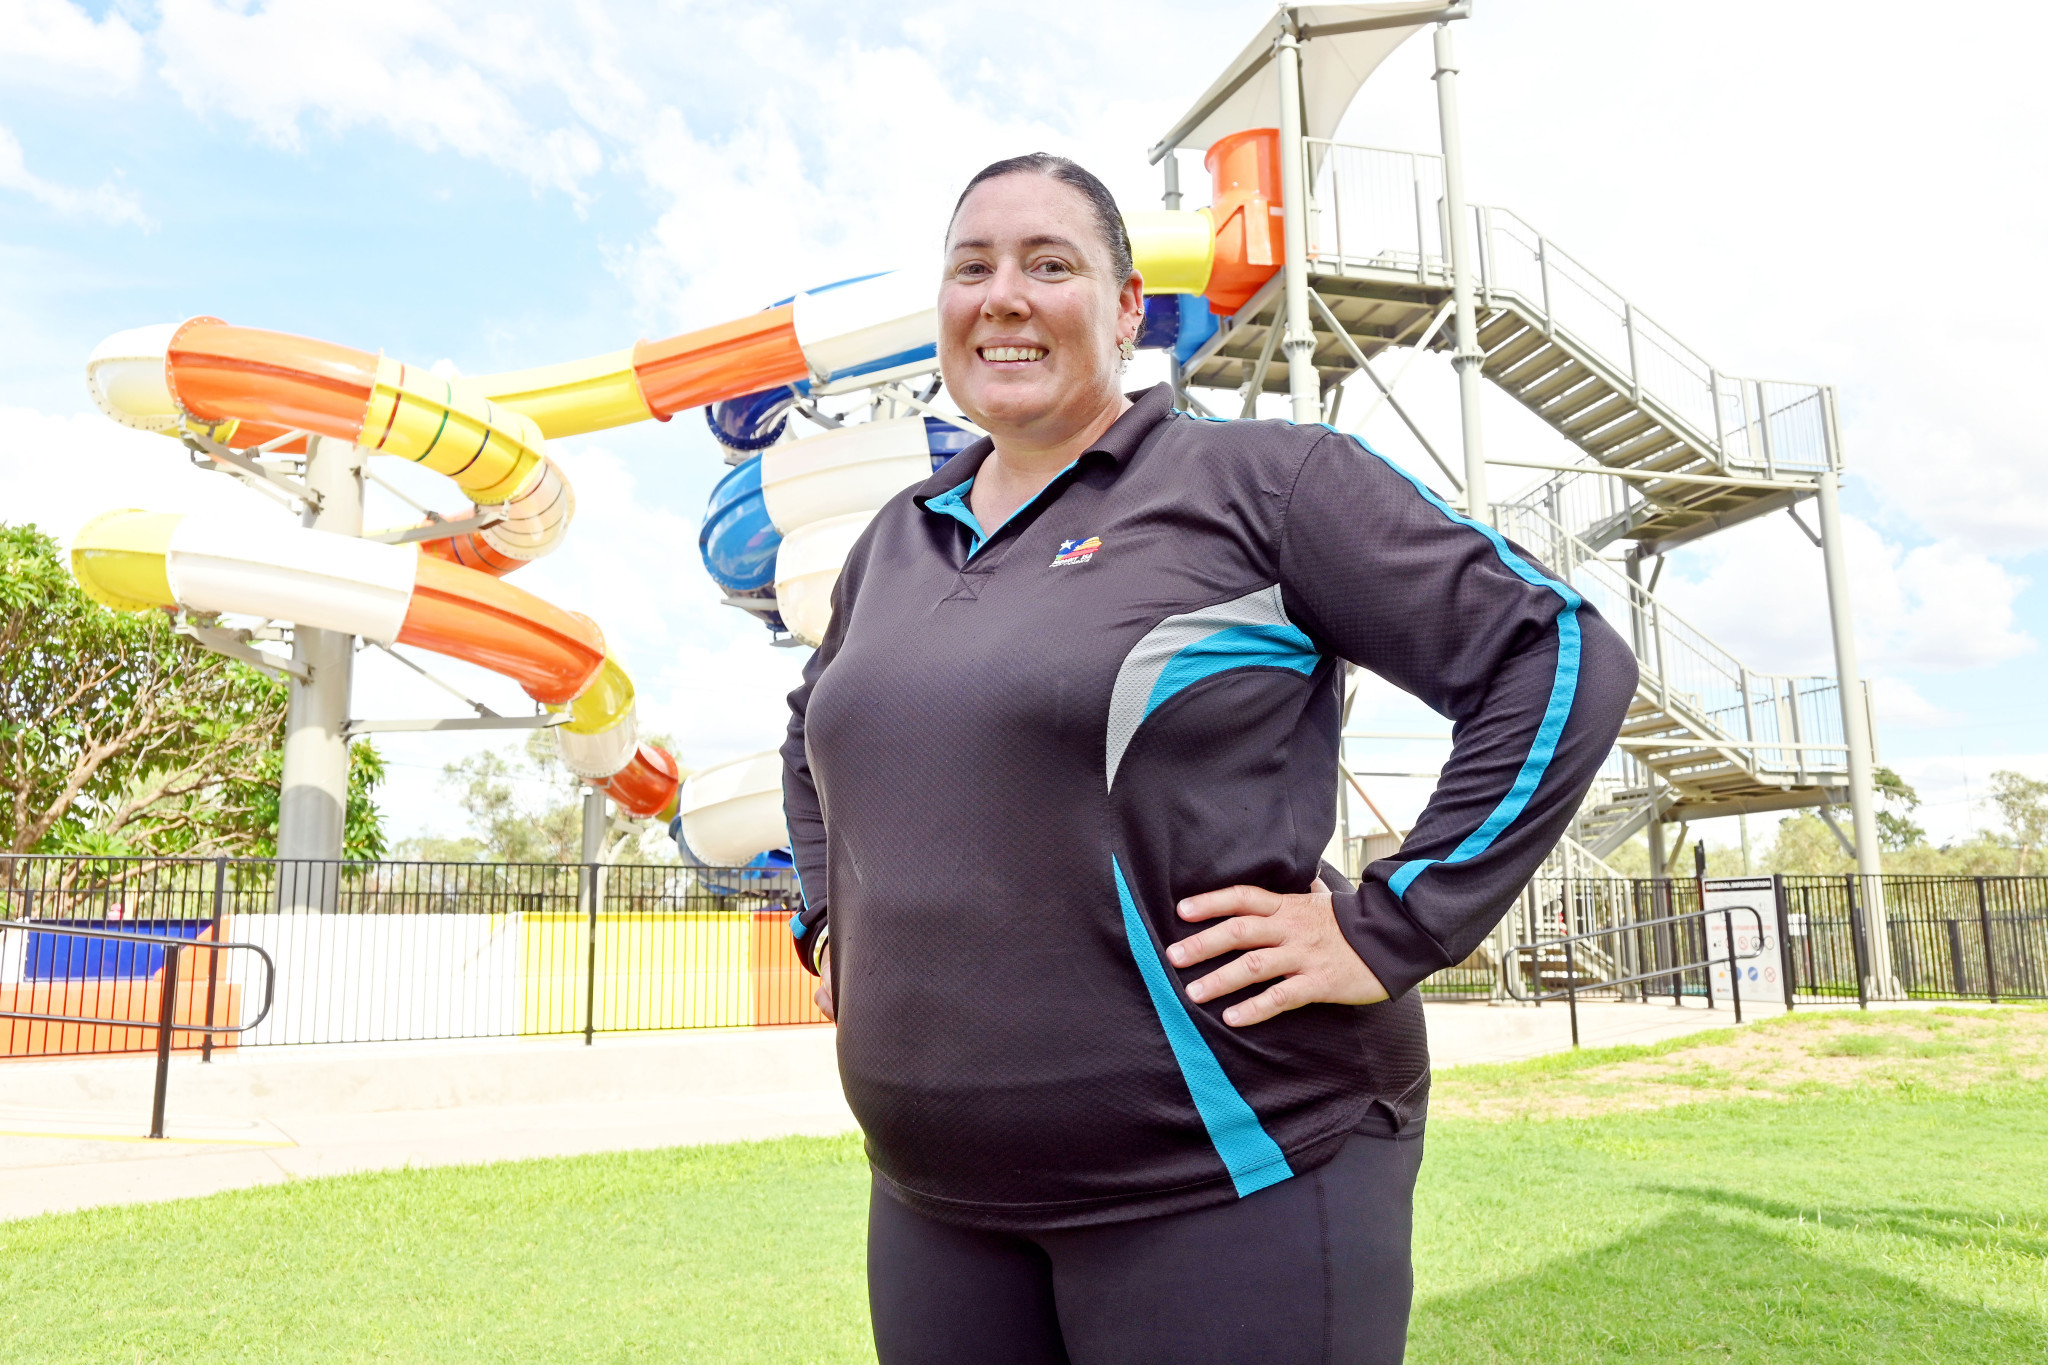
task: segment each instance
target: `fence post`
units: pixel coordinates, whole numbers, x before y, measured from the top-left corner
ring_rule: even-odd
[[[1571,956],[1571,940],[1568,936],[1565,940],[1565,999],[1571,1003],[1571,1047],[1579,1047],[1579,968]]]
[[[1990,1003],[1998,1003],[1998,994],[1992,925],[1983,877],[1979,876],[1974,879],[1979,908],[1985,965],[1987,994]]]
[[[594,1046],[594,1005],[598,928],[598,869],[596,864],[585,864],[584,871],[588,900],[585,1010],[586,1023],[584,1031],[586,1046]]]
[[[221,857],[215,859],[215,871],[210,932],[212,942],[217,945],[221,941],[226,859]],[[220,952],[216,947],[209,951],[209,967],[205,1006],[205,1023],[210,1030],[215,1021],[215,1004]],[[201,1054],[202,1063],[210,1063],[213,1046],[212,1042],[213,1034],[209,1031],[202,1035]]]
[[[1856,972],[1859,1009],[1867,1010],[1869,1001],[1869,979],[1867,967],[1867,946],[1865,942],[1863,919],[1857,892],[1857,879],[1855,874],[1844,874],[1845,890],[1847,894],[1852,948]]]
[[[149,1139],[163,1139],[169,1066],[172,1043],[172,1031],[176,1016],[175,1005],[178,974],[179,946],[169,945],[164,949],[165,959],[161,982],[161,994],[158,1023],[157,1056]]]
[[[1785,906],[1781,874],[1773,873],[1772,878],[1772,895],[1779,933],[1781,976],[1787,1012],[1795,1010],[1796,986],[1796,956],[1791,950],[1789,930],[1789,916]]]

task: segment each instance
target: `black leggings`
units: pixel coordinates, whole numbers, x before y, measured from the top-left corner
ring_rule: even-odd
[[[1233,1203],[1180,1214],[1043,1233],[1007,1234],[962,1228],[913,1212],[877,1183],[871,1195],[868,1293],[880,1365],[1384,1365],[1397,1365],[1403,1358],[1411,1294],[1412,1197],[1424,1142],[1358,1134],[1327,1164]]]

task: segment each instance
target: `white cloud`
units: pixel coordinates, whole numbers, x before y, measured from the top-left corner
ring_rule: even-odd
[[[1966,420],[1962,412],[1943,413],[1939,422],[1932,416],[1908,415],[1900,419],[1858,424],[1857,464],[1867,473],[1887,518],[1910,529],[1963,542],[1991,555],[2012,556],[2048,549],[2048,443],[2042,440],[2035,414],[2001,411],[2011,393],[1985,392]],[[1957,375],[1943,390],[1952,395],[1965,388],[1995,389],[1982,371],[1970,376]]]
[[[508,168],[536,185],[573,192],[602,166],[602,150],[588,129],[572,115],[548,127],[522,109],[528,97],[552,108],[562,86],[576,84],[563,75],[562,45],[573,36],[509,14],[458,18],[439,6],[414,0],[365,0],[344,7],[314,0],[282,0],[259,9],[206,0],[167,0],[156,35],[164,79],[196,113],[221,113],[248,123],[266,142],[295,151],[306,146],[302,120],[315,115],[336,132],[372,125],[427,151],[446,149]]]
[[[2025,581],[1987,556],[1949,541],[1905,549],[1856,518],[1844,518],[1861,664],[1872,675],[1903,668],[1951,671],[1984,667],[2029,653],[2038,646],[2017,624],[2013,604]],[[1821,554],[1782,518],[1765,518],[1701,542],[1660,584],[1659,596],[1751,667],[1766,670],[1820,673],[1833,672],[1832,643]]]
[[[129,222],[146,229],[152,224],[134,196],[111,184],[104,184],[92,189],[77,189],[39,176],[28,169],[21,145],[10,129],[0,125],[0,189],[20,193],[63,216],[95,218],[111,223]]]
[[[65,546],[83,524],[104,511],[130,507],[166,512],[229,511],[255,516],[284,515],[273,503],[226,476],[196,468],[179,445],[170,439],[121,427],[95,412],[60,415],[22,408],[0,407],[0,486],[7,488],[7,520],[34,523]]]
[[[2048,777],[2048,753],[1960,753],[1886,760],[1917,791],[1922,803],[1912,818],[1927,830],[1930,840],[1940,845],[1966,839],[1983,829],[1996,829],[2001,822],[1996,806],[1989,798],[1991,773],[2001,770],[2015,770],[2032,777]]]
[[[143,67],[143,39],[125,18],[114,12],[96,21],[83,8],[63,0],[0,0],[0,84],[55,89],[71,93],[100,95],[132,88]]]

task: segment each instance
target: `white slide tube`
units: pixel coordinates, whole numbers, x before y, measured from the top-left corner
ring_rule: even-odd
[[[797,342],[813,374],[817,393],[832,392],[838,388],[864,386],[898,374],[930,369],[937,341],[936,298],[939,278],[936,269],[896,270],[865,281],[795,297],[793,319]]]
[[[249,522],[197,515],[185,517],[172,534],[165,558],[165,576],[179,604],[195,611],[252,614],[389,643],[396,640],[407,613],[416,580],[418,552],[410,545],[390,545],[281,524]]]
[[[778,550],[775,582],[778,610],[788,628],[801,642],[814,646],[821,643],[832,617],[831,595],[847,555],[875,513],[862,511],[811,523],[786,536]]]
[[[805,525],[856,512],[873,512],[904,488],[923,481],[931,475],[931,459],[923,417],[912,417],[855,424],[770,448],[762,454],[761,479],[765,508],[774,526],[786,536]]]
[[[708,767],[693,774],[683,783],[678,807],[683,841],[700,862],[709,866],[737,866],[770,849],[787,847],[789,840],[782,802],[782,760],[779,750],[769,750]]]

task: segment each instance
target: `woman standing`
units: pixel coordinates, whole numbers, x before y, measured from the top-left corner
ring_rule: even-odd
[[[1117,383],[1142,317],[1142,288],[1113,198],[1080,166],[1041,154],[994,163],[970,181],[951,222],[939,299],[941,371],[959,408],[991,434],[883,508],[846,560],[830,629],[792,700],[784,796],[807,905],[791,926],[837,1020],[841,1076],[872,1156],[869,1295],[882,1365],[1076,1361],[1118,1365],[1400,1361],[1411,1293],[1410,1212],[1429,1083],[1418,981],[1472,952],[1561,834],[1617,732],[1637,675],[1628,649],[1568,585],[1348,436],[1278,421],[1210,422],[1175,411],[1166,386],[1127,398]],[[1453,757],[1399,857],[1373,864],[1356,888],[1318,859],[1333,830],[1344,659],[1378,672],[1456,722]]]

